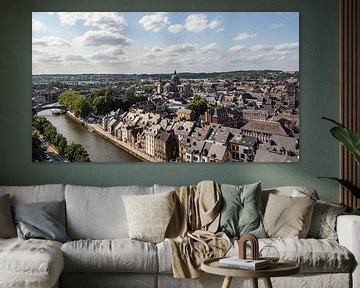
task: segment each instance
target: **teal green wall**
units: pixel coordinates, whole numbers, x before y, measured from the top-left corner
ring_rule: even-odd
[[[212,179],[224,183],[237,183],[241,184],[262,180],[265,187],[284,185],[306,185],[315,187],[319,192],[323,200],[338,201],[338,186],[330,181],[316,178],[320,175],[338,176],[338,145],[331,137],[329,131],[330,125],[321,119],[321,115],[338,119],[339,57],[338,37],[338,0],[216,0],[183,0],[179,1],[167,0],[109,0],[105,1],[85,0],[40,0],[36,1],[2,0],[0,11],[1,42],[0,47],[0,81],[1,85],[0,106],[1,139],[0,144],[0,185],[22,185],[42,183],[66,183],[96,185],[100,186],[141,184],[150,185],[154,183],[177,185],[195,183],[203,179]],[[31,12],[36,11],[140,11],[296,11],[300,12],[301,135],[301,163],[291,164],[237,164],[233,163],[227,164],[134,164],[93,163],[89,164],[69,163],[48,164],[31,163]]]

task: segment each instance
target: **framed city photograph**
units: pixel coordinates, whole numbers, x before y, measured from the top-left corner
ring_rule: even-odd
[[[300,115],[299,66],[299,12],[32,12],[32,162],[266,162],[298,162],[300,153],[299,140],[300,136],[299,119]]]

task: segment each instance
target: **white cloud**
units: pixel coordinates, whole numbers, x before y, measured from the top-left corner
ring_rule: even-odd
[[[220,27],[222,22],[222,21],[218,19],[215,19],[209,22],[209,21],[206,14],[192,14],[188,16],[187,15],[184,26],[188,31],[198,33],[204,31],[206,28],[218,31],[222,31],[224,29]]]
[[[86,18],[86,14],[88,13],[80,12],[58,12],[57,14],[60,22],[62,26],[74,26],[78,20],[80,20]]]
[[[84,56],[78,55],[70,54],[70,55],[65,56],[65,59],[66,61],[79,62],[77,61],[82,62],[87,60],[83,57]]]
[[[131,41],[130,39],[118,33],[116,33],[109,31],[105,31],[101,30],[99,31],[89,30],[82,35],[75,38],[74,39],[75,42],[83,46],[94,46],[111,45],[115,45],[126,46],[130,45]]]
[[[60,22],[64,26],[74,26],[77,21],[83,21],[83,25],[86,26],[95,27],[100,29],[109,30],[121,30],[128,25],[124,17],[114,12],[58,12],[57,14],[59,18]]]
[[[229,51],[232,52],[237,52],[241,51],[248,50],[248,48],[242,45],[235,45],[237,46],[233,46],[229,48]]]
[[[221,31],[224,29],[220,27],[220,26],[222,22],[222,21],[218,19],[215,19],[211,21],[208,25],[209,28],[217,31]]]
[[[124,53],[123,49],[119,47],[113,47],[115,48],[111,48],[106,51],[111,55],[116,56],[123,55]]]
[[[61,55],[54,53],[43,52],[38,50],[33,50],[32,53],[32,61],[36,63],[42,64],[46,63],[46,65],[50,65],[59,64],[63,61],[63,57]]]
[[[215,42],[211,42],[209,45],[201,47],[200,50],[200,52],[205,53],[211,52],[217,50],[217,46]]]
[[[187,17],[185,23],[185,27],[188,31],[197,33],[200,32],[201,32],[207,28],[208,21],[207,19],[207,15],[203,14],[192,14],[188,16]]]
[[[93,60],[102,61],[116,60],[117,58],[116,56],[108,54],[109,53],[100,52],[96,52],[98,53],[95,53],[91,55],[90,55],[89,59]]]
[[[179,33],[184,30],[185,26],[184,28],[184,25],[180,24],[173,24],[175,25],[171,25],[168,27],[168,31],[171,33],[175,34]]]
[[[35,32],[44,32],[48,31],[48,29],[45,24],[40,21],[36,20],[37,19],[32,18],[32,31]]]
[[[47,37],[33,38],[32,42],[32,46],[47,47],[71,47],[71,45],[68,41],[63,38],[54,36],[45,36]]]
[[[283,23],[279,22],[273,22],[271,26],[271,28],[276,29],[281,27],[284,26]]]
[[[289,43],[285,43],[281,44],[275,46],[274,49],[275,51],[292,50],[298,49],[299,47],[299,42],[293,42]]]
[[[162,48],[158,47],[154,47],[150,50],[154,52],[158,52],[162,51]]]
[[[99,28],[105,30],[122,30],[126,25],[127,27],[127,23],[124,17],[113,12],[98,12],[96,13],[88,13],[88,14],[84,22],[85,27],[86,26],[90,26]]]
[[[251,51],[257,52],[258,51],[270,50],[273,49],[274,46],[270,45],[266,45],[258,44],[256,45],[254,45],[248,48]]]
[[[242,32],[244,33],[240,33],[232,39],[235,41],[241,41],[250,39],[255,38],[257,37],[257,33],[251,32]]]
[[[164,48],[163,51],[166,53],[187,53],[192,52],[196,50],[197,45],[188,43],[185,43],[181,44],[171,45]]]
[[[147,15],[143,16],[137,23],[141,24],[146,31],[151,31],[156,33],[159,32],[170,23],[169,18],[163,13],[155,13],[157,14]]]

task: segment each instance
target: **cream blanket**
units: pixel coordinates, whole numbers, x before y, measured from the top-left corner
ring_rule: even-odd
[[[196,187],[184,186],[176,188],[175,193],[175,211],[166,231],[165,236],[170,245],[172,252],[172,264],[173,274],[175,278],[196,278],[201,276],[202,272],[200,269],[201,262],[206,259],[214,257],[220,257],[224,256],[231,246],[231,241],[223,232],[215,233],[218,227],[219,223],[221,204],[221,191],[219,185],[212,181],[202,181]]]

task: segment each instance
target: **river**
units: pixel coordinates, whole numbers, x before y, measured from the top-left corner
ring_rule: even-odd
[[[114,145],[95,133],[87,131],[89,130],[65,114],[61,115],[54,115],[48,110],[44,110],[46,111],[39,112],[38,115],[46,118],[57,128],[58,132],[64,135],[69,143],[74,142],[82,145],[87,151],[89,155],[92,162],[140,162],[140,160],[125,151]]]

